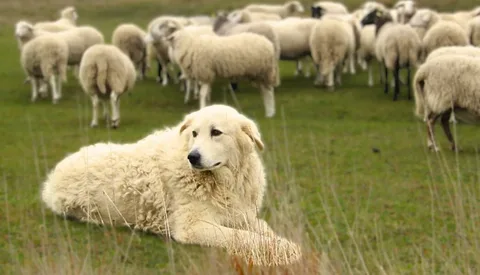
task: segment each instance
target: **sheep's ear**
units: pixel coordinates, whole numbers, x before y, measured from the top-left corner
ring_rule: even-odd
[[[251,120],[243,116],[242,117],[241,130],[254,142],[257,148],[261,151],[264,149],[264,145],[259,131],[258,128],[255,123]]]

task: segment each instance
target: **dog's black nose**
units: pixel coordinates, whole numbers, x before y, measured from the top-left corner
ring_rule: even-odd
[[[191,164],[195,166],[199,164],[201,157],[200,153],[196,150],[193,151],[188,154],[188,159]]]

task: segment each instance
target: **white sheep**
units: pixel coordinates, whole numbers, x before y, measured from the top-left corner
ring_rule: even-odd
[[[122,24],[118,26],[113,32],[111,41],[113,45],[117,46],[120,49],[131,59],[135,66],[138,72],[139,79],[144,79],[147,67],[147,50],[145,38],[146,32],[136,25],[131,23],[129,24]]]
[[[428,30],[423,38],[423,55],[422,59],[424,59],[429,53],[438,48],[450,46],[465,46],[469,44],[468,37],[466,31],[462,27],[457,24],[453,22],[441,20]]]
[[[478,16],[473,19],[469,21],[467,29],[467,35],[470,44],[476,46],[476,47],[480,47],[480,16]]]
[[[351,26],[346,22],[340,20],[324,18],[318,21],[314,26],[311,32],[310,41],[310,45],[311,53],[314,63],[318,66],[317,77],[315,81],[315,85],[319,85],[322,80],[326,80],[325,83],[328,89],[334,89],[334,74],[337,78],[338,83],[340,79],[344,60],[347,59],[349,51],[354,49],[350,36]]]
[[[433,10],[423,8],[425,9],[418,9],[410,20],[409,23],[412,27],[416,28],[419,35],[422,40],[427,31],[432,28],[436,24],[441,21],[448,21],[453,22],[457,24],[466,31],[468,23],[468,21],[474,17],[474,12],[472,11],[465,12],[447,13],[439,13]]]
[[[76,22],[78,19],[78,15],[76,11],[75,7],[70,6],[60,11],[60,19],[57,20],[52,22],[39,22],[34,25],[36,29],[38,29],[51,32],[55,32],[67,30],[75,27],[76,26]]]
[[[476,121],[480,115],[480,92],[478,88],[480,85],[480,81],[478,77],[480,74],[480,58],[474,58],[466,56],[456,55],[444,55],[429,60],[420,66],[416,73],[414,81],[415,99],[415,114],[426,121],[428,138],[428,147],[435,151],[439,151],[434,138],[434,124],[440,117],[443,129],[451,144],[451,150],[457,150],[457,146],[450,130],[449,119],[453,111],[457,117],[468,122]]]
[[[153,40],[151,36],[146,37],[147,43],[147,53],[150,53],[149,60],[154,57],[157,62],[157,76],[156,80],[164,86],[168,85],[169,77],[168,71],[173,69],[172,68],[168,54],[168,45],[162,40]],[[180,24],[184,26],[191,25],[192,21],[188,17],[176,16],[164,15],[154,19],[148,24],[147,29],[147,35],[151,33],[153,29],[158,28],[158,26],[168,21],[174,20]],[[173,81],[177,82],[178,78]]]
[[[50,82],[52,93],[52,100],[55,105],[62,96],[61,86],[62,88],[62,81],[66,81],[66,73],[68,54],[68,47],[65,41],[54,35],[44,35],[46,36],[37,37],[25,43],[21,50],[21,64],[30,81],[32,90],[31,101],[35,102],[39,93],[39,84]],[[41,94],[45,93],[46,89],[40,90]]]
[[[375,31],[376,27],[373,25],[366,25],[361,29],[360,34],[360,43],[359,47],[357,51],[357,57],[359,65],[365,70],[368,70],[368,84],[370,87],[373,86],[373,75],[372,70],[371,61],[376,58],[375,45]]]
[[[283,18],[296,15],[296,14],[303,13],[305,10],[302,4],[298,1],[287,1],[283,5],[265,4],[250,4],[244,7],[244,9],[253,12],[259,12],[276,14]]]
[[[271,26],[279,38],[280,48],[280,59],[287,61],[296,61],[297,67],[296,65],[295,75],[302,73],[302,65],[301,60],[306,60],[310,55],[310,45],[309,41],[312,28],[318,21],[317,19],[307,18],[290,17],[279,21],[264,21]],[[305,77],[309,77],[310,71],[308,70],[304,73]]]
[[[348,10],[345,5],[341,4],[342,3],[327,1],[318,1],[311,6],[311,16],[314,17],[319,18],[323,16],[325,14],[349,14]]]
[[[229,13],[228,16],[230,20],[231,17],[235,19],[240,18],[239,24],[240,23],[245,23],[261,21],[270,20],[280,20],[283,18],[277,14],[271,13],[258,12],[254,12],[242,9],[239,10],[235,10]]]
[[[411,99],[410,74],[411,67],[417,64],[419,54],[421,50],[421,41],[412,28],[408,25],[393,22],[390,13],[380,10],[373,10],[361,21],[362,25],[374,24],[376,28],[376,39],[375,50],[377,58],[383,64],[385,76],[384,87],[384,92],[388,94],[388,70],[392,70],[394,75],[394,92],[393,101],[397,100],[400,89],[400,83],[399,72],[401,68],[407,68],[408,99]]]
[[[435,58],[446,55],[460,55],[472,57],[480,57],[480,48],[469,45],[465,46],[451,46],[443,47],[433,50],[427,57],[426,61],[428,61],[434,58]]]
[[[105,101],[110,99],[111,109],[111,126],[116,129],[119,125],[120,119],[120,96],[125,93],[131,90],[134,86],[136,78],[136,73],[134,65],[128,56],[123,53],[118,47],[112,45],[100,44],[91,47],[85,52],[80,65],[79,74],[79,81],[85,93],[91,97],[92,105],[92,118],[91,127],[98,127],[98,108],[101,100],[104,110],[104,115],[108,116],[107,106]]]
[[[201,83],[200,96],[200,108],[206,107],[206,98],[210,93],[211,86],[215,79],[219,77],[230,79],[236,79],[245,78],[251,81],[255,86],[259,86],[262,93],[265,109],[265,113],[267,117],[273,117],[275,113],[274,88],[278,85],[277,81],[278,63],[272,43],[264,37],[253,33],[244,33],[228,36],[194,35],[187,31],[179,30],[170,35],[168,38],[174,51],[174,54],[182,69],[188,76],[193,78]]]

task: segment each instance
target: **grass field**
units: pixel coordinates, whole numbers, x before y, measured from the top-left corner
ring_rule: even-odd
[[[406,100],[406,93],[402,91],[399,102],[391,102],[391,94],[385,96],[380,85],[369,89],[365,72],[344,76],[344,85],[332,93],[313,86],[313,80],[293,76],[293,63],[281,62],[282,84],[276,92],[277,116],[266,120],[259,92],[243,83],[237,96],[240,109],[259,123],[266,147],[263,155],[268,172],[269,185],[263,215],[277,232],[303,244],[305,257],[302,263],[288,269],[291,274],[317,274],[325,255],[344,274],[478,274],[480,266],[480,175],[478,128],[460,124],[455,131],[463,151],[457,155],[449,151],[447,141],[438,127],[437,138],[443,150],[439,155],[426,150],[426,136],[424,124],[413,116],[413,101]],[[19,53],[13,34],[15,20],[26,18],[31,20],[54,19],[58,10],[67,4],[75,4],[79,11],[79,24],[91,24],[101,29],[108,41],[115,26],[123,22],[133,22],[144,26],[155,16],[164,13],[211,13],[217,9],[239,6],[248,1],[195,0],[41,1],[18,0],[0,2],[0,47],[2,54],[0,69],[2,88],[0,96],[0,129],[2,143],[0,153],[0,195],[2,206],[0,210],[0,268],[3,274],[229,274],[240,271],[222,251],[194,246],[178,245],[161,237],[120,229],[92,226],[63,220],[44,209],[39,196],[39,190],[47,172],[67,154],[85,145],[101,141],[129,142],[137,140],[157,128],[178,123],[185,114],[197,108],[197,102],[183,105],[183,95],[176,86],[162,87],[154,81],[154,69],[147,80],[138,83],[132,93],[122,98],[122,121],[118,131],[102,127],[90,130],[91,108],[90,102],[71,75],[64,89],[64,98],[54,107],[49,99],[30,103],[30,85],[23,84],[24,76],[19,63]],[[473,1],[430,1],[418,2],[443,10],[469,8],[474,5]],[[213,93],[213,101],[234,105],[231,95],[217,87]],[[347,1],[351,9],[358,6],[362,1]]]

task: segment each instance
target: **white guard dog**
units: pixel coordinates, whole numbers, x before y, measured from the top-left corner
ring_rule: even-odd
[[[132,144],[99,143],[84,147],[60,161],[49,175],[43,187],[42,198],[46,205],[57,214],[83,221],[100,224],[125,225],[132,228],[170,236],[179,243],[195,244],[225,248],[229,253],[242,256],[257,265],[280,265],[293,263],[301,257],[301,251],[299,246],[275,234],[265,221],[256,217],[261,207],[266,185],[264,168],[256,148],[262,150],[264,146],[256,124],[233,108],[223,105],[212,105],[187,115],[178,126],[157,131]]]

